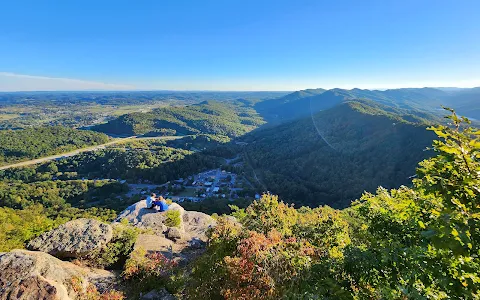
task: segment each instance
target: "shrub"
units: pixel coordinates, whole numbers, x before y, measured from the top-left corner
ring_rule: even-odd
[[[152,277],[160,278],[168,274],[177,264],[175,261],[166,257],[160,252],[155,252],[147,253],[143,248],[138,248],[132,252],[125,264],[125,268],[123,273],[123,277],[128,280],[133,279],[145,280]]]
[[[174,268],[177,266],[177,262],[164,256],[161,252],[155,252],[147,253],[143,248],[138,248],[133,251],[125,264],[124,270],[122,274],[123,277],[130,288],[129,289],[132,294],[137,294],[140,292],[149,291],[153,289],[157,289],[168,284],[171,276],[173,275]]]
[[[116,224],[113,228],[113,239],[103,248],[90,254],[85,258],[88,265],[97,267],[108,268],[120,268],[127,259],[129,255],[132,251],[137,237],[139,233],[139,229],[129,225],[121,224]]]
[[[169,227],[180,227],[181,222],[180,215],[180,211],[176,210],[168,210],[166,213],[166,219],[164,222],[165,225]]]
[[[69,283],[72,288],[76,294],[76,299],[85,300],[122,300],[126,299],[124,293],[116,290],[110,289],[102,293],[100,293],[94,285],[90,283],[85,287],[83,283],[83,279],[79,277],[72,277]]]

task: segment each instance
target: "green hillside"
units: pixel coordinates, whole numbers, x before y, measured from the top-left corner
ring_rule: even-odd
[[[246,136],[244,140],[249,143],[245,150],[247,160],[252,164],[262,184],[272,192],[278,194],[288,200],[295,200],[295,204],[314,206],[326,204],[336,207],[345,207],[354,199],[359,197],[363,191],[374,191],[379,185],[391,188],[409,183],[415,171],[416,163],[429,155],[423,150],[432,143],[433,134],[425,130],[426,121],[414,115],[386,111],[384,106],[370,101],[349,101],[316,114],[311,117],[254,132]]]
[[[69,151],[88,146],[106,143],[110,139],[104,134],[90,131],[78,130],[59,126],[55,127],[47,127],[33,128],[21,130],[0,130],[0,165],[46,156]]]
[[[200,133],[225,135],[233,137],[242,135],[250,131],[264,123],[263,119],[250,107],[242,101],[236,101],[228,103],[222,103],[214,101],[206,101],[199,104],[179,107],[169,107],[156,109],[150,112],[126,114],[105,124],[96,126],[92,129],[107,133],[123,135],[180,135]]]

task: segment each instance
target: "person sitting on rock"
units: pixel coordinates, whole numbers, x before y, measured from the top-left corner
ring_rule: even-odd
[[[153,193],[151,195],[146,198],[146,204],[148,209],[153,209],[156,204],[155,203],[156,199],[156,195],[157,194]]]
[[[157,199],[159,200],[154,201],[154,204],[159,207],[159,211],[162,212],[168,210],[169,206],[166,202],[164,198],[161,196]]]

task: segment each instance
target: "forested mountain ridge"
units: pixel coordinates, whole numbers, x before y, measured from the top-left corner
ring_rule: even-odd
[[[434,135],[425,129],[428,121],[402,111],[387,111],[386,107],[371,101],[348,101],[329,109],[315,114],[310,117],[269,128],[261,129],[246,135],[243,139],[248,143],[245,150],[249,160],[263,184],[271,191],[290,201],[294,199],[296,204],[315,207],[324,203],[334,207],[344,207],[349,205],[350,201],[360,196],[363,191],[374,191],[379,185],[390,188],[397,187],[410,181],[409,177],[414,174],[416,163],[429,155],[424,150],[430,145]]]
[[[299,100],[305,98],[312,97],[323,93],[327,90],[320,88],[316,89],[309,89],[297,91],[291,93],[279,98],[262,101],[255,104],[255,109],[261,112],[273,113],[272,110],[288,103],[294,103]]]
[[[128,135],[179,135],[199,133],[213,134],[217,134],[229,136],[238,136],[250,131],[264,123],[263,119],[250,107],[241,101],[236,101],[228,103],[222,103],[215,101],[205,101],[198,104],[187,106],[175,106],[156,109],[150,112],[126,114],[105,124],[103,124],[93,127],[92,129],[103,132],[108,133]]]
[[[337,89],[324,90],[320,91],[315,94],[309,93],[302,93],[296,92],[279,98],[258,103],[255,108],[270,121],[281,121],[290,120],[315,113],[321,110],[327,109],[348,100],[363,99],[372,100],[378,103],[397,109],[401,109],[414,110],[425,115],[426,118],[434,119],[444,113],[440,109],[442,105],[459,109],[463,113],[474,118],[480,118],[477,101],[480,97],[480,89],[476,88],[471,89],[449,90],[445,90],[433,88],[408,88],[384,90],[370,90],[357,88],[349,90],[335,88]]]
[[[0,130],[0,166],[6,164],[24,160],[37,158],[69,151],[89,146],[106,143],[110,139],[105,134],[96,132],[73,129],[59,126],[48,127],[32,128],[20,130]]]

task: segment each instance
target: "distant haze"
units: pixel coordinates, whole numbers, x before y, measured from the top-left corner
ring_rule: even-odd
[[[320,81],[317,84],[308,79],[303,82],[279,84],[269,84],[242,83],[234,85],[217,85],[214,83],[207,83],[199,85],[195,85],[189,82],[174,84],[168,84],[156,86],[108,83],[66,78],[57,78],[0,72],[0,91],[5,92],[28,91],[91,91],[98,90],[111,91],[134,90],[194,90],[198,91],[205,90],[228,91],[290,91],[321,87],[327,89],[336,88],[351,89],[355,88],[385,90],[385,89],[406,88],[439,87],[445,90],[450,90],[460,88],[467,88],[480,86],[480,80],[468,80],[457,82],[420,82],[381,84],[370,83],[356,84],[353,82],[350,84],[340,83],[336,84],[328,82],[324,83]],[[450,86],[447,88],[442,88],[445,86]]]

